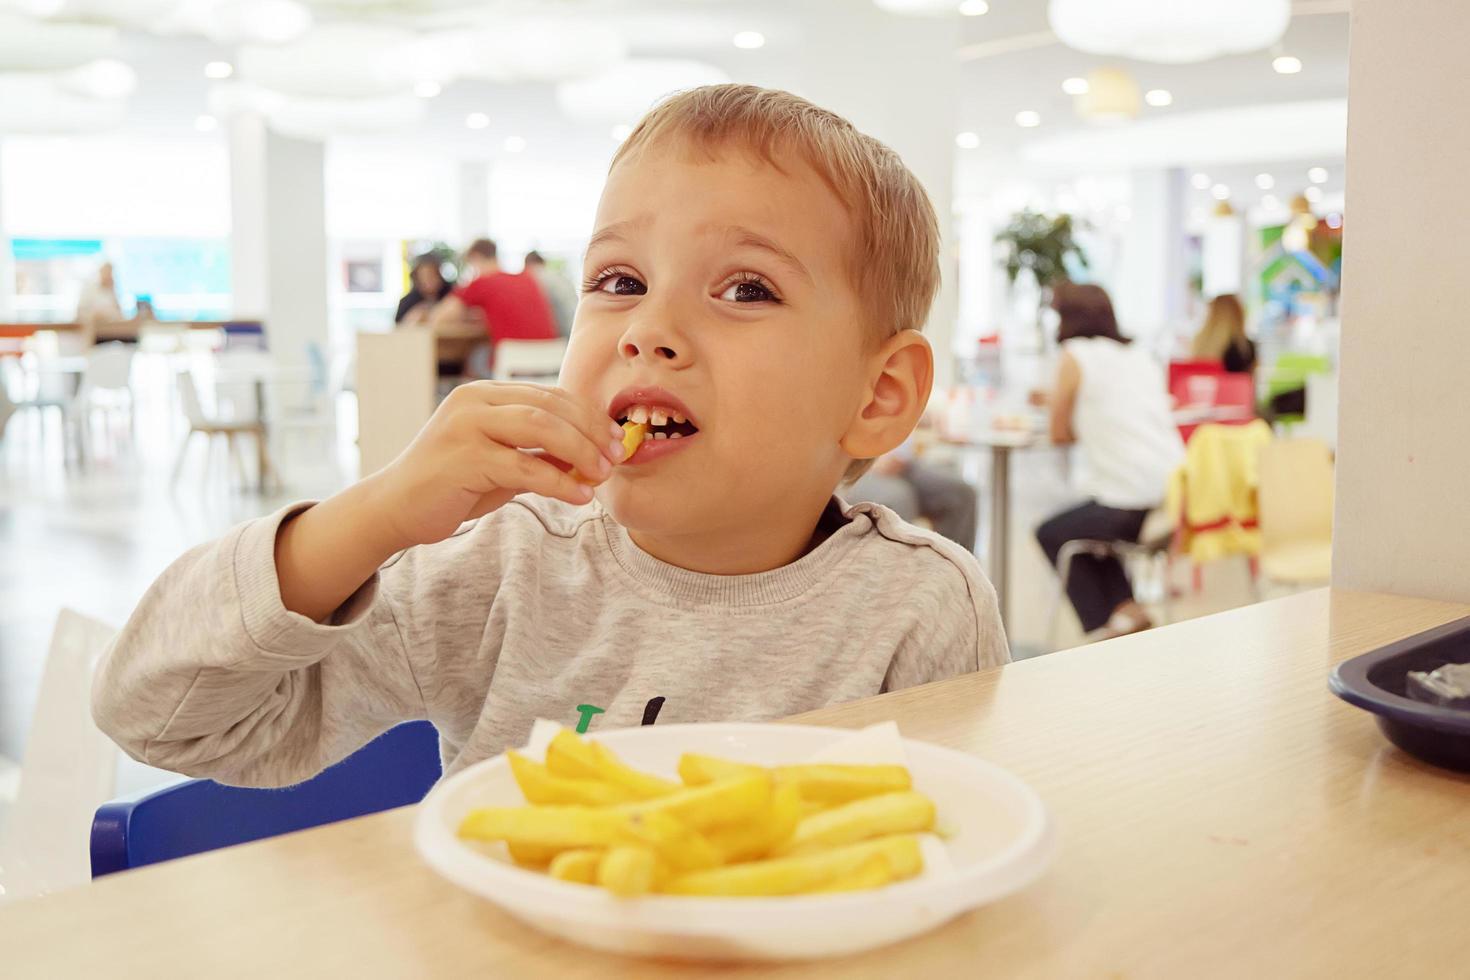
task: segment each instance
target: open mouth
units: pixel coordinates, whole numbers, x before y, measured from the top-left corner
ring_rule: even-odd
[[[694,435],[700,430],[683,414],[669,407],[643,404],[628,405],[616,419],[619,424],[630,422],[647,425],[648,432],[645,438],[655,440],[679,439]]]

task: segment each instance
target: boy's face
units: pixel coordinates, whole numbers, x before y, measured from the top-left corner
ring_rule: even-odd
[[[599,491],[599,497],[624,527],[651,536],[686,536],[814,519],[850,461],[838,444],[862,404],[866,379],[861,311],[848,263],[853,231],[840,200],[808,166],[783,162],[784,173],[741,152],[720,153],[715,161],[673,147],[648,149],[617,165],[605,186],[584,265],[584,289],[562,374],[562,385],[621,419],[642,420],[645,407],[665,438],[648,438]]]

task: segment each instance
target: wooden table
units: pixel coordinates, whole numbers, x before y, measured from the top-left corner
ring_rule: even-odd
[[[812,964],[720,969],[719,976],[1120,978],[1466,976],[1463,911],[1470,886],[1470,778],[1425,766],[1387,744],[1368,716],[1329,695],[1325,681],[1334,662],[1470,613],[1468,606],[1322,590],[805,716],[803,721],[852,727],[895,717],[907,735],[974,752],[1014,770],[1042,793],[1059,821],[1062,848],[1054,868],[1029,889],[923,937],[856,958]],[[404,809],[108,878],[76,891],[0,908],[0,970],[7,978],[96,976],[123,977],[662,977],[707,975],[711,969],[615,958],[547,939],[436,877],[416,857],[409,842],[413,810]]]

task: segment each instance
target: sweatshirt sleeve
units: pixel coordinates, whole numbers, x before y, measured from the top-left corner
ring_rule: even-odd
[[[891,661],[882,690],[893,691],[1009,663],[1011,659],[995,591],[972,555],[957,545],[927,534],[930,547],[916,556],[914,579],[904,584],[903,594],[919,625],[904,640]]]
[[[268,517],[240,525],[218,541],[196,547],[175,561],[152,585],[104,657],[93,683],[92,700],[95,722],[132,757],[153,766],[238,785],[273,787],[302,782],[399,722],[427,717],[424,698],[409,660],[397,609],[381,588],[377,573],[321,625],[283,607],[274,560],[275,537],[282,522],[310,504],[289,507]]]

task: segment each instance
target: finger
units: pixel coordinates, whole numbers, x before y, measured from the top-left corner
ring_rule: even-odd
[[[622,428],[602,410],[590,405],[584,400],[560,388],[523,383],[505,382],[474,382],[458,387],[456,391],[469,389],[465,397],[472,397],[486,404],[499,406],[520,404],[544,409],[557,415],[579,428],[588,438],[600,447],[605,445],[609,447],[609,457],[615,462],[621,461],[621,451],[611,452],[613,440],[622,441]]]
[[[516,490],[500,488],[482,495],[466,517],[465,521],[472,521],[484,516],[498,509],[516,495]]]
[[[481,475],[500,490],[531,493],[562,500],[570,504],[579,506],[590,502],[593,496],[593,488],[585,483],[578,482],[571,473],[561,471],[547,461],[529,453],[501,446],[492,446]],[[485,495],[494,497],[495,490]]]
[[[481,432],[494,443],[521,449],[543,450],[574,468],[587,480],[598,483],[610,476],[613,466],[606,448],[589,440],[582,431],[563,418],[545,409],[521,404],[482,408],[477,420]]]

